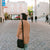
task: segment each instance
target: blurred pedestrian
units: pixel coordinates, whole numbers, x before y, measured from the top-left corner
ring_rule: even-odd
[[[31,16],[31,20],[33,23],[33,16]]]
[[[48,24],[48,14],[46,17],[46,21]]]
[[[23,21],[23,29],[22,29],[22,22],[21,21],[19,22],[18,30],[17,30],[17,37],[19,40],[23,40],[23,37],[24,37],[24,48],[21,48],[21,50],[28,50],[28,43],[29,43],[29,40],[30,39],[29,36],[31,36],[29,34],[30,33],[30,25],[29,22],[27,21],[27,15],[25,13],[23,13],[21,15],[22,16],[22,21]],[[22,31],[23,30],[23,31]]]
[[[37,22],[37,16],[35,16],[35,22]]]

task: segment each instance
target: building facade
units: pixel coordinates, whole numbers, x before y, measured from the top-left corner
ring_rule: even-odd
[[[27,13],[27,3],[23,1],[18,1],[20,2],[10,2],[6,3],[7,8],[4,8],[4,13],[8,12],[6,13],[10,14],[16,14]]]
[[[49,4],[45,2],[40,2],[36,7],[36,16],[39,17],[45,16],[49,14]],[[35,15],[34,14],[34,16],[35,16]]]

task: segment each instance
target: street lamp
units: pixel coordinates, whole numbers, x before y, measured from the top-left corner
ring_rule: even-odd
[[[36,5],[37,7],[36,3],[37,5],[37,0],[35,0],[35,22],[37,19],[37,10]]]
[[[49,16],[50,14],[50,0],[49,1]]]
[[[35,1],[35,17],[36,15],[36,0]]]

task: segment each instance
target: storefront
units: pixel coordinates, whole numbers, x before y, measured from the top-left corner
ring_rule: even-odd
[[[12,14],[12,19],[20,19],[20,15],[18,14]]]

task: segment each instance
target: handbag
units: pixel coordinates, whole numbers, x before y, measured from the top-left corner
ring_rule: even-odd
[[[23,25],[23,21],[21,19],[22,23],[22,40],[20,39],[17,40],[17,47],[20,48],[24,48],[24,34]],[[19,36],[18,37],[19,39]]]

